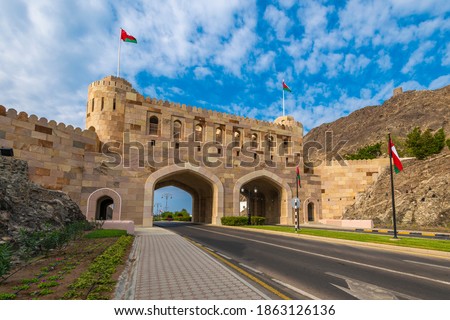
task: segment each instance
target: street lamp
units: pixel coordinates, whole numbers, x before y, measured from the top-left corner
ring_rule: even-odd
[[[241,193],[247,195],[247,215],[248,219],[247,224],[250,225],[251,225],[251,220],[250,205],[252,194],[251,189],[247,190],[243,188],[241,188]],[[255,199],[257,199],[256,195],[258,191],[256,185],[253,190],[253,191],[255,195]],[[256,209],[256,202],[255,204],[255,211]]]
[[[166,203],[165,208],[166,213],[168,210],[168,199],[172,199],[172,194],[170,193],[165,193],[163,194],[162,194],[161,198],[165,198],[166,202],[165,201],[165,205]]]

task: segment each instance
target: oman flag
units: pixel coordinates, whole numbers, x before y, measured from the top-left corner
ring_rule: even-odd
[[[300,188],[301,186],[300,173],[299,168],[297,165],[296,170],[296,176],[297,184]]]
[[[137,43],[137,42],[136,38],[128,34],[127,33],[125,30],[121,29],[121,40],[125,42]]]
[[[284,91],[292,92],[292,90],[288,87],[284,81],[283,79],[282,84],[282,86]]]
[[[395,147],[391,139],[389,139],[389,153],[393,161],[395,174],[396,173],[398,173],[403,170],[403,167],[397,152]]]

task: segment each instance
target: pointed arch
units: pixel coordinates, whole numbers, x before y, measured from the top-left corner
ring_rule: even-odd
[[[205,168],[192,166],[190,163],[185,163],[184,166],[176,164],[165,167],[151,174],[147,179],[145,184],[144,197],[143,220],[143,226],[153,226],[153,195],[157,183],[168,176],[183,172],[188,172],[194,174],[207,181],[211,185],[212,191],[212,224],[221,224],[221,218],[224,212],[224,188],[222,182],[211,172]]]
[[[291,189],[287,183],[282,178],[275,174],[265,169],[255,171],[245,175],[237,180],[234,186],[233,193],[233,212],[238,213],[240,209],[240,201],[239,199],[240,195],[240,191],[243,185],[256,179],[264,178],[268,179],[273,183],[279,187],[281,191],[280,206],[281,211],[280,214],[280,224],[291,224],[293,220],[292,219],[292,210],[290,209],[290,205],[292,197],[292,193]]]

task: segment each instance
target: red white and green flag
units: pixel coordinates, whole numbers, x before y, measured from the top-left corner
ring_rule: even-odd
[[[297,165],[296,170],[296,180],[299,187],[301,187],[300,174],[299,168]]]
[[[131,35],[128,34],[125,30],[121,29],[121,40],[125,42],[137,43],[137,42],[136,38]]]
[[[292,92],[292,90],[288,87],[284,81],[284,79],[282,82],[283,90],[288,92]]]
[[[398,173],[403,170],[403,167],[397,152],[395,147],[391,139],[389,141],[389,153],[393,161],[395,174],[396,173]]]

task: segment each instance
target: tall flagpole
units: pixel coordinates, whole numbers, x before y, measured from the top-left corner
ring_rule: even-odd
[[[284,89],[282,85],[282,104],[283,112],[283,116],[285,116],[285,112],[284,99]],[[284,83],[284,78],[283,80],[283,85]]]
[[[393,220],[394,232],[394,239],[397,239],[397,234],[396,217],[395,202],[394,187],[393,174],[392,155],[391,136],[389,132],[388,136],[389,140],[388,145],[389,150],[390,166],[391,189],[392,203]]]
[[[117,77],[120,77],[120,57],[121,41],[121,34],[122,28],[120,28],[119,44],[118,49],[118,58],[117,73]]]

